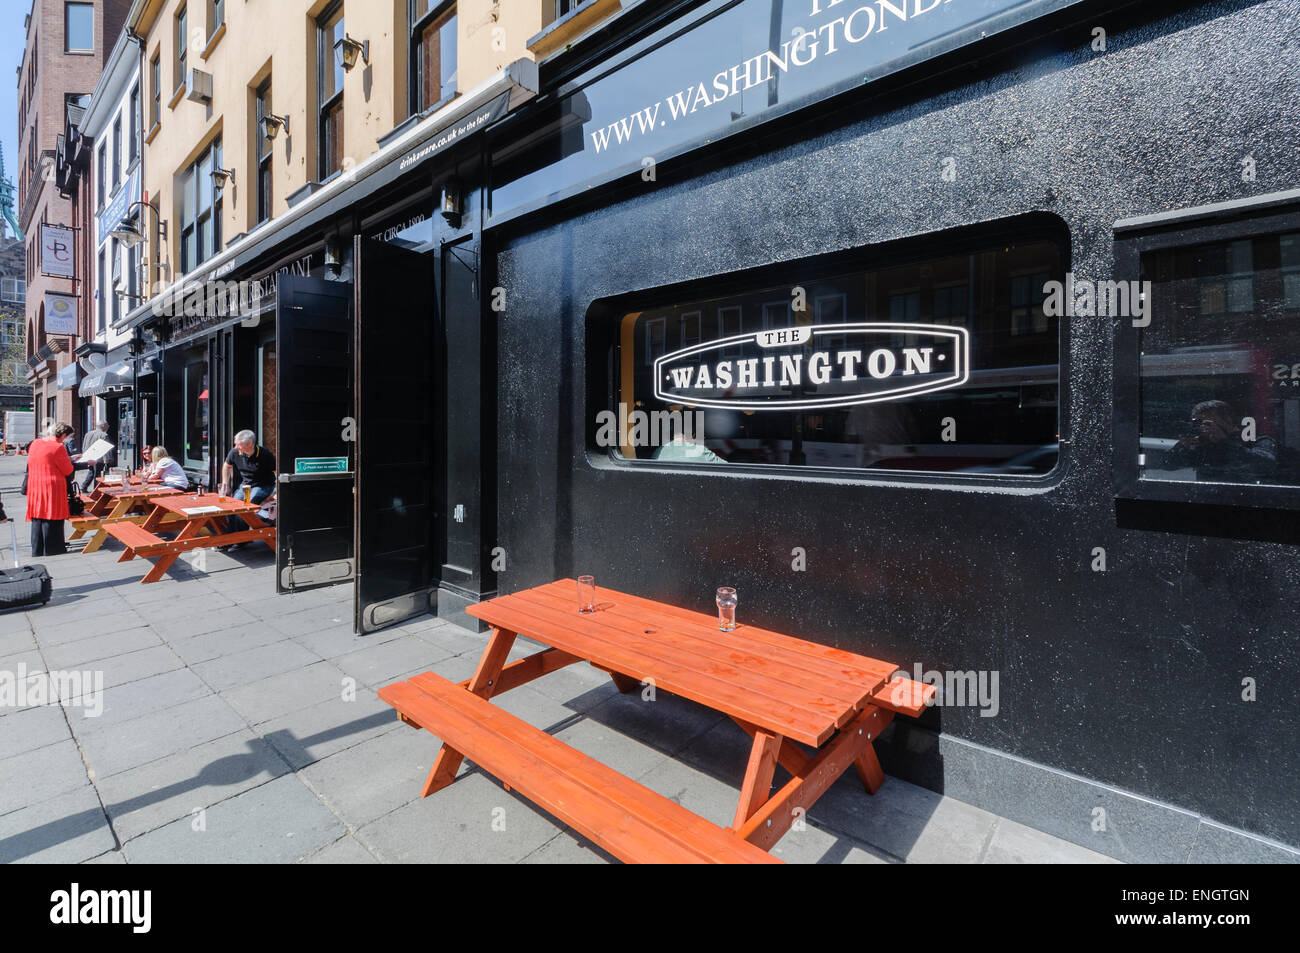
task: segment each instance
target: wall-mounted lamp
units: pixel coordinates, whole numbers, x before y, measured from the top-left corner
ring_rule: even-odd
[[[133,216],[131,219],[124,219],[117,228],[109,232],[109,237],[113,238],[128,248],[139,245],[145,240]],[[160,239],[167,239],[167,223],[159,217],[158,223],[158,235]],[[144,202],[134,202],[127,210],[131,211],[138,207],[148,209],[158,214],[152,205]]]
[[[440,211],[446,221],[454,228],[459,227],[463,213],[463,193],[460,184],[454,180],[450,180],[443,185],[441,196]]]
[[[369,65],[369,41],[358,42],[345,33],[345,37],[337,41],[334,45],[337,64],[343,68],[345,72],[349,72],[355,67],[359,54],[364,64]]]
[[[224,186],[227,180],[233,185],[235,184],[235,171],[231,169],[214,168],[211,175],[214,187],[220,188]]]
[[[289,122],[289,117],[267,114],[259,120],[260,131],[263,137],[271,141],[275,140],[281,127],[285,130],[286,135],[290,135]]]
[[[324,263],[327,269],[337,275],[341,269],[342,263],[340,238],[336,235],[332,235],[326,238],[324,246]]]

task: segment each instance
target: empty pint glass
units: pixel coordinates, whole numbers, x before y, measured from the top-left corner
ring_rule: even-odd
[[[578,610],[582,613],[595,612],[595,590],[594,577],[590,575],[580,575],[577,580]]]
[[[733,631],[736,626],[736,609],[738,602],[736,590],[730,587],[719,587],[716,592],[716,602],[718,609],[719,629],[723,631]]]

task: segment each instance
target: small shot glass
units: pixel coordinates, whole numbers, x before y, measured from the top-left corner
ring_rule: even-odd
[[[719,587],[716,591],[716,602],[718,609],[719,627],[720,631],[733,631],[736,627],[736,609],[738,602],[736,590],[730,587]]]
[[[582,575],[577,578],[578,612],[583,613],[590,613],[595,611],[595,588],[594,575]]]

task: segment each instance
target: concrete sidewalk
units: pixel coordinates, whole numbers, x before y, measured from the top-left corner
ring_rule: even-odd
[[[276,597],[272,555],[264,546],[231,553],[204,552],[205,569],[180,564],[159,584],[141,585],[144,562],[117,563],[118,544],[83,557],[78,541],[66,556],[39,559],[54,577],[55,597],[45,608],[0,615],[0,672],[85,671],[103,674],[102,712],[96,716],[80,705],[34,704],[0,707],[0,862],[119,863],[604,862],[609,856],[469,764],[456,784],[424,800],[417,795],[438,747],[432,735],[403,726],[375,693],[383,685],[429,669],[456,681],[472,674],[485,638],[429,617],[362,638],[352,634],[350,586]],[[503,695],[502,707],[716,823],[730,824],[749,748],[747,737],[722,715],[663,693],[653,703],[617,693],[605,674],[579,664]],[[870,798],[851,771],[810,811],[805,829],[790,831],[773,852],[787,861],[809,863],[957,862],[1113,862],[1110,858],[894,778]],[[24,498],[15,493],[25,458],[0,457],[0,492],[10,517],[22,518]],[[20,560],[30,562],[26,523],[19,522]],[[511,658],[538,650],[521,639]],[[7,559],[8,530],[0,526]]]

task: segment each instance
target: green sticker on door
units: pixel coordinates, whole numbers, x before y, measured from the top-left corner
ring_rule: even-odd
[[[313,457],[311,458],[295,458],[295,474],[339,473],[348,472],[348,457]]]

